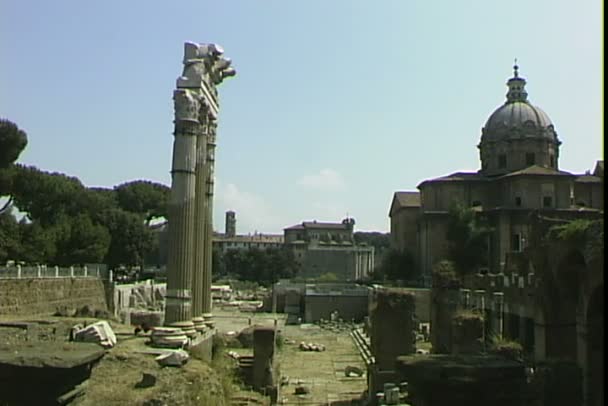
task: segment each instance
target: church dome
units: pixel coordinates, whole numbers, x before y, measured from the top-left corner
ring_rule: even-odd
[[[549,117],[542,109],[531,104],[527,99],[528,95],[525,88],[526,80],[518,75],[518,65],[514,65],[514,76],[507,81],[508,91],[505,103],[499,107],[490,115],[482,129],[481,141],[478,146],[482,165],[481,172],[487,175],[498,175],[523,169],[529,166],[536,165],[549,168],[557,169],[558,148],[561,143],[558,139],[557,134]]]
[[[515,101],[515,102],[506,103],[494,111],[488,119],[484,127],[485,133],[490,136],[494,135],[498,135],[506,130],[519,129],[523,130],[530,129],[546,129],[553,130],[553,125],[547,114],[541,109],[526,102]],[[541,135],[546,135],[547,132],[541,131]]]
[[[499,141],[505,139],[526,137],[529,138],[542,138],[557,141],[557,135],[554,130],[554,127],[548,115],[540,108],[531,104],[527,99],[528,94],[525,89],[526,80],[518,76],[518,68],[516,64],[514,67],[514,77],[510,79],[507,84],[509,88],[506,102],[492,113],[486,122],[482,130],[482,141]]]

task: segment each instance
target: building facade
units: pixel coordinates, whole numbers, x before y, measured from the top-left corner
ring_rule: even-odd
[[[446,176],[425,180],[418,185],[419,192],[398,192],[394,194],[389,215],[391,219],[391,239],[396,249],[412,251],[421,274],[429,276],[435,263],[447,257],[448,242],[446,238],[448,212],[455,205],[474,208],[493,230],[489,240],[487,271],[497,273],[503,270],[507,254],[522,251],[529,240],[529,215],[538,211],[550,216],[571,218],[579,213],[586,218],[598,216],[603,212],[603,161],[597,161],[595,170],[582,174],[575,174],[559,169],[559,159],[561,142],[550,118],[542,109],[529,103],[524,81],[515,65],[514,76],[507,81],[508,90],[505,102],[492,113],[482,128],[481,140],[478,146],[482,168],[476,172],[456,172]]]
[[[374,268],[374,248],[366,245],[356,245],[353,232],[355,223],[353,218],[346,218],[340,223],[309,221],[284,229],[284,238],[285,244],[293,253],[296,260],[300,265],[300,276],[307,278],[314,278],[322,275],[333,274],[340,280],[359,280],[368,276]]]

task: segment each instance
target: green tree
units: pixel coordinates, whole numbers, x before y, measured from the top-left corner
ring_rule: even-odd
[[[27,213],[29,219],[40,221],[41,225],[50,225],[54,223],[62,216],[75,216],[83,210],[82,203],[82,196],[86,190],[79,180],[74,177],[70,177],[60,173],[48,173],[31,166],[16,165],[12,191],[15,205],[22,211]]]
[[[56,239],[57,254],[54,262],[60,265],[66,265],[92,263],[97,263],[102,262],[108,251],[111,239],[110,234],[106,228],[99,224],[94,224],[90,217],[86,214],[82,213],[67,220],[65,225],[64,232]]]
[[[374,247],[375,253],[378,256],[382,256],[390,247],[390,234],[386,233],[374,232],[354,232],[354,239],[357,244],[366,244]]]
[[[449,214],[446,237],[448,242],[448,259],[452,261],[458,274],[462,276],[466,274],[477,272],[479,267],[488,265],[489,236],[491,235],[492,229],[484,223],[473,209],[460,205],[455,205],[450,209]]]
[[[17,125],[6,119],[0,119],[0,196],[12,196],[12,190],[14,171],[13,169],[14,163],[18,158],[27,145],[27,135],[23,130],[19,129]],[[9,197],[8,201],[4,205],[0,206],[0,213],[5,211],[12,205],[12,198]]]
[[[32,264],[44,264],[55,265],[54,261],[57,253],[56,245],[56,241],[62,234],[66,232],[65,227],[57,226],[44,228],[37,222],[27,222],[24,218],[19,223],[21,239],[21,247],[19,260]]]
[[[267,286],[283,278],[291,278],[296,275],[298,269],[298,265],[292,253],[288,250],[276,248],[271,248],[264,250],[252,249],[247,251],[241,250],[229,250],[223,256],[218,250],[214,264],[218,263],[222,264],[221,270],[222,274],[218,273],[217,277],[232,278],[242,281],[250,281],[259,283],[261,285]],[[217,272],[214,267],[214,274]]]
[[[104,224],[107,228],[111,237],[110,244],[105,259],[106,264],[112,269],[120,265],[131,266],[143,266],[145,255],[153,249],[154,241],[154,237],[151,230],[144,224],[140,215],[119,209],[108,210],[104,214]]]
[[[379,267],[376,268],[373,275],[374,279],[393,281],[401,280],[402,281],[414,280],[418,276],[413,256],[410,252],[406,251],[402,252],[395,249],[390,249],[382,256],[382,260]]]
[[[20,259],[21,253],[21,234],[19,225],[15,217],[8,211],[4,213],[0,212],[0,264],[4,263],[8,260],[15,260]]]
[[[116,192],[119,205],[123,209],[130,212],[141,214],[148,225],[153,218],[163,217],[167,218],[167,210],[170,193],[170,188],[161,184],[143,180],[138,180],[119,185],[114,188]]]

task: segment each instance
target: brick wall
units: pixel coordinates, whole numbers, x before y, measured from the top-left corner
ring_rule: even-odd
[[[102,280],[97,278],[25,278],[23,279],[0,279],[0,316],[7,315],[22,315],[53,314],[58,308],[65,307],[70,310],[74,310],[83,306],[87,305],[94,309],[107,310],[104,287]]]

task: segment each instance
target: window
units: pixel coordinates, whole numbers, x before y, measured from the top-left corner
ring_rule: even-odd
[[[512,239],[511,250],[517,252],[521,251],[521,235],[519,234],[513,234]]]
[[[521,207],[522,205],[522,198],[518,196],[516,197],[515,198],[515,203],[516,207]]]
[[[550,155],[550,166],[551,168],[555,168],[555,160],[554,155]]]
[[[526,153],[526,165],[530,166],[535,164],[535,154],[533,153]]]
[[[552,197],[550,196],[544,196],[543,199],[543,207],[545,208],[549,208],[553,206],[552,201]]]
[[[506,168],[507,164],[507,158],[506,154],[500,154],[498,157],[498,167],[501,168]]]

